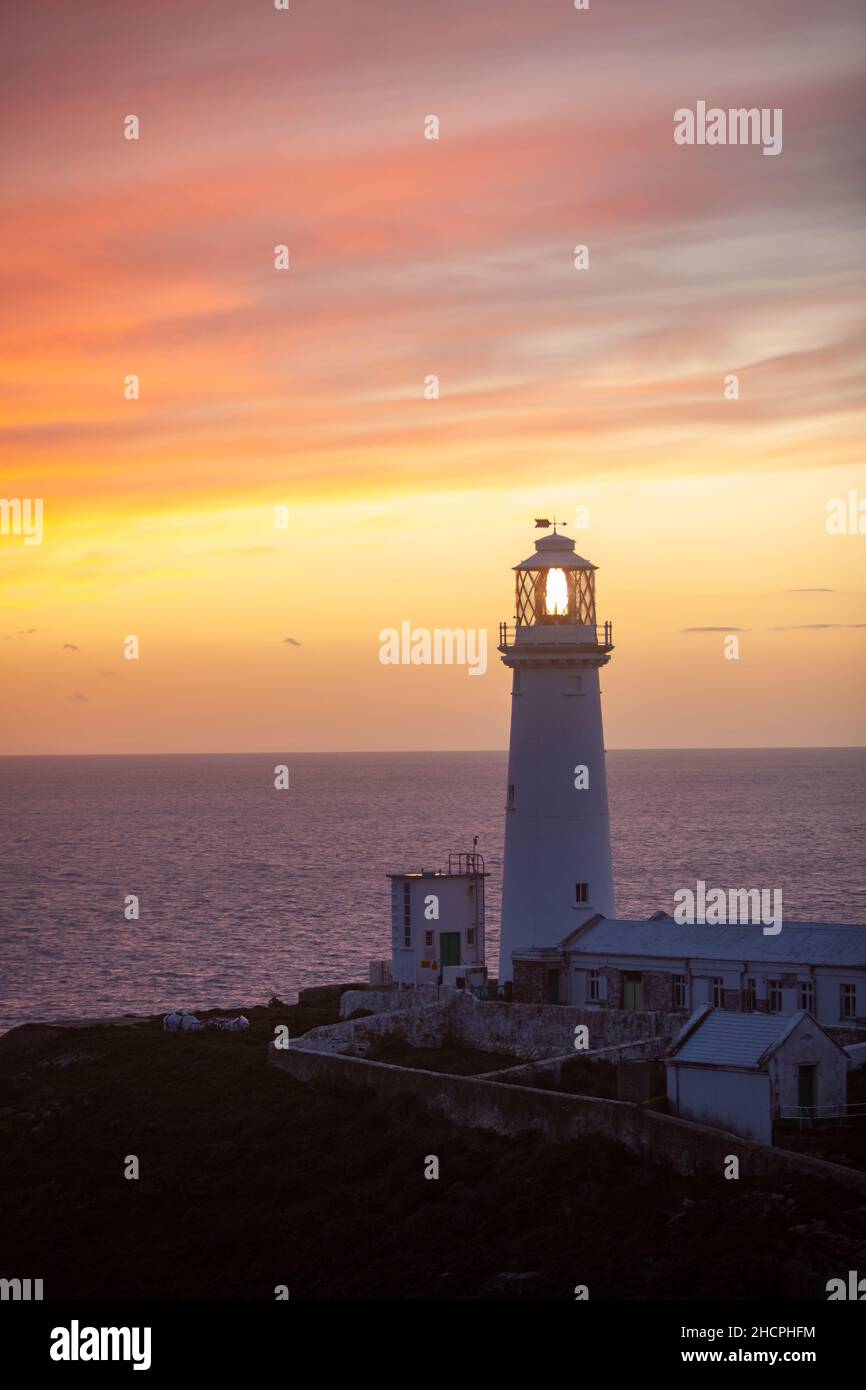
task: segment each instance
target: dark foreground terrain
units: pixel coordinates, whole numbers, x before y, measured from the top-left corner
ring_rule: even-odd
[[[328,1007],[281,1006],[247,1011],[254,1027],[241,1034],[164,1035],[157,1020],[132,1026],[15,1030],[0,1040],[0,1171],[3,1199],[0,1277],[42,1278],[49,1298],[273,1299],[275,1285],[287,1284],[292,1299],[573,1299],[575,1285],[586,1284],[592,1299],[826,1298],[826,1280],[866,1267],[866,1206],[856,1194],[814,1180],[684,1179],[600,1139],[553,1146],[530,1134],[511,1139],[461,1129],[411,1106],[390,1107],[352,1091],[309,1089],[265,1065],[265,1045],[281,1021],[295,1034],[334,1018]],[[439,1157],[439,1181],[423,1177],[428,1154]],[[123,1177],[128,1155],[139,1158],[140,1179]]]

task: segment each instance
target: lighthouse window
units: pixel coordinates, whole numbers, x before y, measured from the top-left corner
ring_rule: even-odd
[[[576,893],[576,902],[579,904],[586,904],[589,900],[588,883],[576,883],[575,887]]]
[[[404,892],[403,905],[404,946],[411,947],[411,885],[408,883],[404,883],[403,888]]]

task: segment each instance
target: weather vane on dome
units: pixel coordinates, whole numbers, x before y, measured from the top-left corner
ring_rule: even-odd
[[[554,534],[557,534],[557,525],[561,525],[565,526],[565,523],[557,522],[555,516],[552,522],[548,519],[544,518],[535,518],[535,528],[549,528],[552,524]]]

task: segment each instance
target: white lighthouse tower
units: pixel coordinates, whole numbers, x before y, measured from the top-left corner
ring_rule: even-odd
[[[555,531],[536,540],[536,553],[513,568],[516,575],[516,627],[501,623],[499,651],[513,674],[501,927],[499,982],[512,980],[512,951],[519,947],[554,946],[595,913],[615,914],[599,673],[612,651],[612,624],[596,625],[595,566],[575,553],[574,541]]]

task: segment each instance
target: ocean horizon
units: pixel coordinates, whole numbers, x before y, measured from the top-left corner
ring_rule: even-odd
[[[488,870],[487,961],[496,974],[507,752],[421,752],[21,755],[0,757],[2,856],[0,863],[0,1030],[25,1022],[260,1004],[275,994],[289,1002],[305,986],[367,977],[368,961],[391,955],[387,872],[442,866],[452,851],[471,849],[475,835]],[[866,829],[866,748],[611,749],[607,755],[617,914],[637,918],[672,909],[674,892],[701,879],[711,886],[780,888],[786,919],[866,923],[861,847]],[[289,767],[289,790],[274,790],[274,766],[280,761]],[[140,900],[137,921],[123,915],[129,894]]]

